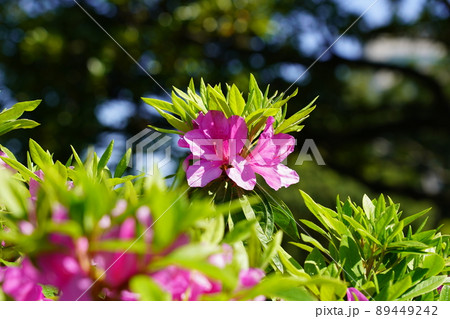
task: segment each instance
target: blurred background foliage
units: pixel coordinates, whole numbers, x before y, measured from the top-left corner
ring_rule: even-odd
[[[56,154],[55,158],[65,160],[71,152],[69,144],[81,151],[94,144],[100,153],[112,138],[116,140],[115,160],[125,152],[125,141],[146,127],[148,123],[159,125],[165,122],[140,100],[141,96],[167,99],[172,85],[185,88],[192,77],[198,82],[201,76],[209,83],[236,83],[242,90],[247,87],[248,73],[253,73],[261,85],[270,84],[271,90],[284,91],[302,74],[290,91],[299,86],[300,94],[289,103],[292,114],[319,94],[318,107],[306,122],[306,128],[297,135],[299,151],[305,138],[314,139],[326,164],[321,166],[310,160],[297,167],[301,180],[298,185],[279,193],[298,217],[305,218],[308,214],[298,193],[298,187],[307,192],[319,203],[334,207],[337,192],[343,200],[348,196],[359,202],[364,192],[373,197],[380,192],[389,195],[410,214],[432,205],[434,225],[445,223],[444,232],[450,232],[450,188],[450,102],[450,80],[448,51],[450,46],[450,2],[446,0],[378,0],[367,12],[311,69],[307,68],[375,1],[371,0],[313,0],[309,1],[237,0],[160,1],[156,0],[78,0],[79,4],[140,64],[141,68],[72,0],[0,0],[0,110],[18,101],[43,99],[42,105],[29,117],[43,124],[36,129],[10,134],[0,142],[25,159],[27,140],[31,137]],[[148,75],[159,81],[160,88]],[[174,152],[175,156],[183,156],[182,152]]]

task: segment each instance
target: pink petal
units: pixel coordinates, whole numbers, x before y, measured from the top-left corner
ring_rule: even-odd
[[[239,274],[239,282],[241,287],[245,288],[249,288],[254,286],[260,282],[261,280],[265,275],[264,271],[258,268],[250,268],[245,270],[241,270]]]
[[[68,212],[66,208],[62,205],[58,203],[54,205],[52,211],[52,220],[56,223],[60,223],[65,221],[68,220]]]
[[[228,121],[224,113],[220,111],[213,110],[208,112],[204,117],[200,123],[199,128],[208,138],[215,139],[229,139],[229,126]]]
[[[114,217],[120,216],[121,214],[125,213],[126,210],[128,205],[127,201],[123,199],[120,199],[116,204],[112,211],[111,210],[111,215]]]
[[[280,133],[275,135],[274,135],[272,139],[272,143],[276,146],[276,156],[278,161],[280,162],[287,158],[287,156],[293,152],[296,144],[295,139],[293,136],[286,134]]]
[[[15,169],[14,169],[10,166],[7,164],[0,158],[0,168],[5,168],[11,171],[11,172],[15,172]],[[7,154],[1,151],[0,152],[0,157],[3,157],[8,158]]]
[[[225,266],[231,263],[233,258],[233,251],[231,246],[227,244],[222,244],[223,252],[218,254],[211,255],[208,259],[209,262],[214,265],[220,268],[225,268]]]
[[[196,119],[192,121],[193,125],[194,130],[195,129],[199,128],[202,122],[205,117],[205,115],[201,112],[200,111]]]
[[[268,185],[275,190],[277,190],[282,187],[287,187],[293,184],[298,183],[299,177],[297,173],[293,170],[282,164],[278,164],[277,166],[265,166],[253,165],[251,166],[255,173],[260,174],[265,180]]]
[[[205,158],[205,156],[210,156],[205,159],[212,160],[217,159],[215,147],[214,148],[215,141],[206,136],[201,130],[197,129],[198,130],[192,130],[188,132],[184,135],[184,140],[189,146],[190,151],[194,157],[194,159]]]
[[[220,168],[221,162],[212,162],[204,160],[199,160],[199,161],[188,167],[186,174],[189,186],[194,187],[204,187],[210,182],[220,177],[222,173],[222,169]]]
[[[362,294],[359,290],[353,287],[351,287],[347,289],[347,301],[369,301],[366,296]]]
[[[179,139],[177,144],[178,144],[179,147],[185,148],[189,148],[189,145],[184,138],[185,137],[180,137],[180,139]]]
[[[80,275],[84,277],[85,275],[75,257],[68,254],[58,253],[52,253],[48,254],[44,254],[37,259],[38,265],[42,272],[41,278],[40,279],[43,284],[47,284],[55,286],[62,290],[72,281],[73,277]]]
[[[260,136],[257,144],[249,156],[249,161],[265,166],[273,166],[278,164],[284,160],[288,155],[294,151],[295,143],[295,139],[291,136],[287,134],[282,134],[282,133],[274,135],[272,125],[274,121],[273,117],[269,117],[266,124],[266,128]]]
[[[234,143],[230,143],[230,149],[229,153],[231,158],[233,158],[242,151],[242,149],[247,141],[248,131],[244,118],[234,115],[228,119],[230,133],[228,138]]]
[[[120,300],[123,301],[137,301],[139,298],[140,297],[136,294],[130,291],[126,290],[122,290],[120,294]]]
[[[36,180],[32,178],[31,178],[29,182],[29,189],[32,201],[36,201],[38,192],[40,188],[40,183]],[[44,173],[40,170],[39,170],[35,172],[35,175],[41,179],[41,181],[44,177]]]
[[[188,289],[190,281],[190,275],[189,271],[173,266],[168,266],[166,268],[156,272],[151,275],[152,279],[157,283],[165,290],[171,294],[173,300],[184,300],[186,297],[186,290]]]
[[[273,124],[275,121],[274,117],[270,116],[267,119],[265,128],[261,134],[260,138],[265,139],[270,139],[273,137],[274,133]]]
[[[236,156],[236,158],[230,163],[232,167],[226,170],[227,175],[240,187],[247,190],[253,190],[256,184],[256,177],[254,172],[252,168],[245,159],[240,156]]]
[[[8,267],[4,273],[4,279],[2,287],[3,291],[10,296],[15,300],[19,301],[23,301],[44,300],[45,298],[42,292],[42,287],[38,283],[39,274],[30,261],[26,257],[20,266],[16,267]]]

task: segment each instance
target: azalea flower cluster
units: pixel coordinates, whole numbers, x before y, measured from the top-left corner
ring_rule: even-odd
[[[249,137],[249,131],[244,118],[240,116],[234,115],[227,118],[223,112],[212,110],[205,114],[200,113],[193,123],[194,129],[185,133],[180,139],[178,145],[189,149],[191,153],[185,162],[188,184],[192,187],[203,187],[212,181],[225,175],[238,186],[246,190],[253,190],[257,182],[255,173],[261,175],[270,187],[276,190],[282,187],[287,187],[299,181],[299,176],[295,171],[282,164],[289,154],[293,152],[295,145],[295,140],[291,135],[280,133],[275,135],[273,125],[275,120],[272,116],[268,117],[263,131],[260,135],[255,147],[251,148]],[[187,163],[192,160],[191,164]]]
[[[150,272],[149,267],[153,261],[161,258],[190,243],[189,237],[185,234],[179,235],[173,243],[158,253],[152,251],[153,232],[151,209],[147,206],[140,206],[130,215],[127,201],[122,199],[117,202],[115,208],[108,214],[102,217],[97,226],[99,230],[95,239],[82,236],[75,238],[66,234],[55,231],[48,234],[47,243],[50,248],[21,258],[20,262],[8,264],[0,269],[0,287],[10,298],[20,301],[43,300],[139,300],[140,296],[130,290],[129,283],[135,275],[146,275],[151,279],[174,300],[199,300],[202,296],[220,293],[223,287],[221,282],[210,278],[196,270],[185,269],[176,265],[171,265]],[[27,220],[22,220],[17,223],[19,232],[30,236],[39,229],[37,204],[40,187],[37,177],[43,181],[45,177],[42,171],[36,171],[36,178],[29,181],[29,215]],[[250,268],[240,270],[237,290],[250,288],[257,284],[265,275],[261,269]],[[111,242],[131,242],[142,234],[145,249],[145,254],[118,249],[111,250],[102,248],[102,243]],[[220,252],[209,256],[208,263],[222,269],[233,261],[233,249],[229,246],[224,244]],[[71,222],[68,209],[60,204],[55,204],[52,210],[51,221],[57,225],[62,225]],[[49,297],[44,290],[50,287],[56,291],[55,296]],[[73,189],[73,183],[69,182],[67,186],[69,190]],[[3,241],[1,246],[8,246]]]

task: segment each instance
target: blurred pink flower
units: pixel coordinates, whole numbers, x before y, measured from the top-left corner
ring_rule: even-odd
[[[26,257],[18,267],[6,267],[6,269],[0,269],[0,283],[2,278],[2,272],[3,274],[3,281],[2,288],[5,293],[15,300],[20,301],[38,301],[47,300],[42,292],[43,287],[39,285],[39,273],[28,259]]]
[[[114,252],[97,251],[94,254],[93,260],[97,267],[103,271],[107,270],[105,279],[111,287],[115,288],[120,286],[127,282],[131,277],[139,272],[140,266],[147,264],[151,257],[150,253],[141,258],[135,253],[128,252],[124,253],[120,251]],[[102,236],[101,240],[112,240],[116,239],[123,240],[132,240],[141,235],[137,233],[137,221],[145,233],[143,236],[144,242],[150,245],[153,237],[153,230],[148,228],[152,222],[150,210],[147,206],[141,206],[136,212],[136,218],[132,217],[128,217],[121,225],[116,226],[109,230]],[[121,207],[124,212],[126,208]]]
[[[212,264],[220,268],[225,268],[225,266],[231,263],[233,258],[233,251],[231,246],[227,244],[223,244],[222,246],[223,252],[221,253],[216,254],[212,255],[208,258],[208,261]]]
[[[369,301],[365,295],[363,294],[357,289],[353,287],[351,287],[347,289],[347,301]]]
[[[38,193],[40,188],[40,183],[38,180],[31,178],[29,182],[29,188],[31,199],[34,202],[36,202]],[[44,174],[42,170],[39,170],[35,172],[35,174],[38,178],[42,180],[44,178]]]
[[[13,172],[15,172],[15,171],[12,167],[7,164],[0,158],[0,169],[3,168],[5,168]],[[5,153],[2,151],[0,151],[0,157],[2,157],[9,158],[6,153]]]
[[[56,286],[60,292],[59,300],[68,301],[75,300],[81,296],[84,292],[91,285],[92,281],[89,277],[88,273],[89,269],[83,269],[82,264],[79,260],[85,260],[86,268],[90,266],[87,258],[88,246],[87,238],[80,238],[75,241],[67,235],[53,234],[49,239],[54,245],[58,247],[57,251],[40,255],[37,259],[37,264],[40,271],[39,282],[42,284]],[[90,300],[90,294],[84,294],[79,300]]]
[[[201,295],[216,293],[221,291],[221,284],[217,282],[212,281],[202,274],[196,271],[190,271],[174,266],[169,266],[150,275],[154,281],[160,285],[165,290],[171,294],[173,300],[179,301],[182,300],[187,300],[191,301],[198,300]]]
[[[138,272],[138,257],[135,253],[107,252],[100,251],[95,253],[93,260],[97,267],[104,271],[107,270],[105,279],[112,287],[118,287],[126,281],[132,276]],[[128,240],[134,239],[136,234],[136,222],[134,218],[129,217],[119,226],[115,227],[102,237],[102,240],[111,240],[113,239]]]
[[[263,270],[256,268],[248,268],[250,269],[245,269],[240,271],[239,276],[239,284],[240,288],[250,288],[258,284],[265,275],[265,273]]]

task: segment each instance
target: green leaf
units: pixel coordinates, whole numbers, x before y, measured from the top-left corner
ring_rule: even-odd
[[[375,206],[372,202],[370,198],[365,194],[364,193],[363,200],[363,209],[367,216],[369,220],[374,220],[375,210]]]
[[[410,300],[416,297],[427,293],[436,289],[444,283],[447,278],[447,276],[436,276],[425,280],[418,284],[403,295],[401,297],[399,300],[403,301],[406,300]]]
[[[253,210],[255,213],[257,219],[267,238],[271,238],[273,234],[274,230],[274,216],[273,212],[272,207],[265,197],[260,195],[255,191],[256,195],[260,196],[261,202],[252,205]]]
[[[411,277],[409,276],[408,276],[392,285],[388,285],[384,287],[382,291],[375,297],[375,300],[380,301],[391,301],[395,300],[401,296],[405,291],[409,289],[412,283]]]
[[[317,240],[307,235],[302,233],[301,236],[301,238],[304,242],[312,244],[313,246],[317,248],[321,251],[328,255],[330,255],[329,251],[322,246]],[[297,243],[293,243],[291,244],[297,245]]]
[[[426,275],[428,277],[432,277],[442,272],[445,266],[445,262],[443,258],[437,254],[430,254],[424,258],[422,267],[428,269],[428,271]]]
[[[23,184],[12,178],[10,176],[5,170],[0,170],[0,203],[6,206],[8,212],[12,215],[18,218],[22,218],[27,214],[25,213],[29,210],[28,206],[29,206],[26,196],[27,192],[29,195],[29,193]]]
[[[311,252],[312,252],[313,248],[314,247],[310,247],[310,246],[299,243],[293,242],[289,242],[289,243],[298,247],[306,251]]]
[[[73,146],[71,146],[72,151],[76,162],[80,168],[84,168],[83,162],[81,160],[78,154],[75,150]]]
[[[208,84],[207,91],[210,97],[209,105],[211,110],[219,110],[223,112],[226,116],[227,117],[229,117],[233,115],[233,113],[225,98],[221,92],[220,93],[209,85]]]
[[[242,220],[234,225],[233,229],[231,231],[227,233],[223,241],[225,243],[231,244],[240,241],[242,241],[250,237],[252,230],[254,226],[257,222],[256,220]]]
[[[131,158],[131,149],[128,149],[127,151],[121,159],[118,164],[115,171],[114,176],[116,178],[118,178],[122,176],[127,168]]]
[[[444,285],[440,293],[439,301],[450,301],[450,285]]]
[[[299,235],[296,222],[294,217],[292,213],[285,203],[280,199],[278,199],[273,195],[268,192],[263,188],[258,185],[255,191],[265,204],[270,207],[273,214],[273,220],[276,225],[280,228],[289,236],[293,239],[298,239]]]
[[[299,111],[293,115],[289,118],[285,120],[276,128],[275,133],[284,133],[291,127],[297,125],[306,119],[311,112],[315,109],[315,106],[312,106],[314,103],[318,98],[317,96],[313,101],[304,108]]]
[[[173,134],[182,135],[185,133],[176,130],[166,129],[157,127],[152,125],[149,125],[147,126],[154,130],[162,133],[169,134]]]
[[[304,268],[307,274],[311,276],[318,275],[320,274],[322,269],[326,267],[326,265],[325,260],[323,256],[320,252],[318,248],[314,248],[310,254],[306,257],[305,264]]]
[[[361,234],[360,235],[369,239],[373,242],[380,246],[382,246],[382,245],[379,240],[369,233],[362,225],[352,218],[347,216],[343,216],[346,221],[353,227],[354,227],[355,231],[356,231]]]
[[[279,227],[288,235],[292,238],[295,239],[299,238],[299,235],[296,222],[294,217],[292,213],[287,206],[283,205],[277,206],[272,206],[274,216],[274,220],[275,224]]]
[[[36,180],[40,181],[40,180],[35,174],[22,164],[16,160],[14,160],[10,158],[3,158],[2,160],[7,164],[19,172],[25,180],[26,181],[28,182],[31,178]]]
[[[21,119],[17,120],[14,120],[2,123],[0,123],[0,135],[1,135],[5,134],[13,130],[20,129],[30,129],[35,127],[39,125],[40,124],[36,122],[31,120],[25,119]]]
[[[150,276],[144,275],[139,275],[133,277],[130,281],[130,287],[131,291],[139,295],[139,300],[144,301],[167,301],[171,300],[170,294],[161,289],[158,284],[153,281]]]
[[[352,237],[346,235],[342,236],[341,243],[339,249],[339,254],[340,260],[343,264],[343,269],[344,269],[347,280],[351,282],[353,286],[359,286],[364,278],[365,273],[364,268],[362,262],[363,258],[361,256],[359,247]]]
[[[247,116],[245,120],[248,126],[254,126],[257,124],[253,124],[254,122],[258,123],[258,121],[264,121],[265,123],[265,118],[270,116],[274,116],[278,113],[279,109],[273,108],[268,108],[264,109],[260,109],[256,110]]]
[[[190,131],[191,127],[188,123],[177,118],[171,114],[166,112],[159,108],[155,106],[154,105],[155,110],[164,118],[166,119],[168,123],[178,130],[184,132]]]
[[[36,101],[32,101],[20,102],[12,106],[11,108],[3,110],[0,114],[0,123],[12,120],[15,120],[19,118],[24,112],[28,111],[32,111],[37,108],[37,107],[41,102],[43,100],[34,100]]]
[[[167,111],[173,113],[182,117],[183,113],[179,110],[174,108],[174,105],[168,102],[162,100],[150,98],[143,98],[145,97],[141,98],[145,103],[153,107],[157,108],[161,110]]]
[[[106,167],[107,164],[111,157],[113,150],[114,144],[114,140],[112,140],[101,157],[98,164],[97,168],[98,172],[101,172],[102,169]]]
[[[337,219],[337,213],[318,204],[306,193],[300,190],[300,192],[304,200],[307,207],[314,215],[329,231],[333,231],[342,236],[344,234],[348,233],[347,226]]]
[[[244,195],[239,198],[239,202],[242,208],[242,210],[247,220],[257,220],[256,215],[247,197],[247,196]],[[256,233],[261,243],[266,244],[271,240],[266,234],[262,228],[258,223],[255,224],[256,229]]]
[[[378,199],[376,205],[375,212],[375,216],[378,217],[380,216],[383,211],[385,211],[386,207],[385,199],[384,198],[383,194],[381,194]]]
[[[254,110],[256,110],[262,108],[263,104],[262,106],[263,95],[261,91],[253,74],[250,74],[249,87],[249,92],[253,92],[254,94],[254,101],[253,106],[254,104]]]
[[[308,220],[302,219],[299,220],[308,227],[317,232],[326,238],[330,240],[331,240],[331,236],[324,230],[312,222]]]
[[[431,210],[431,207],[420,212],[407,217],[402,220],[404,224],[405,227],[414,221],[427,213]]]
[[[279,248],[280,248],[283,235],[283,231],[278,231],[273,237],[272,241],[269,243],[263,253],[261,263],[259,268],[264,269],[265,269],[272,260],[276,255]]]
[[[414,241],[396,241],[398,242],[393,242],[388,244],[388,248],[391,249],[405,248],[406,249],[418,249],[420,250],[428,248],[429,247],[425,244],[420,242]]]
[[[57,297],[58,293],[58,288],[48,285],[41,285],[42,287],[42,294],[47,298],[53,298]]]
[[[233,114],[241,116],[245,107],[245,101],[236,85],[232,84],[230,92],[229,90],[229,105]]]

